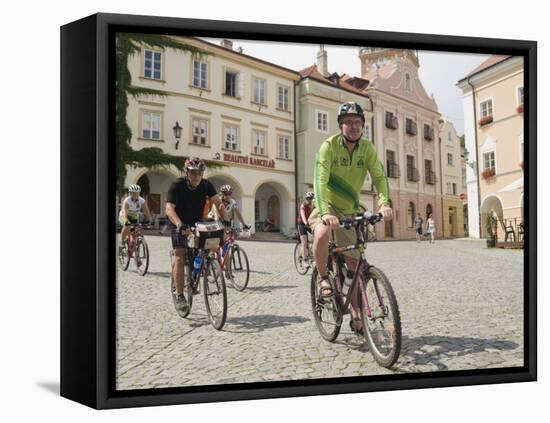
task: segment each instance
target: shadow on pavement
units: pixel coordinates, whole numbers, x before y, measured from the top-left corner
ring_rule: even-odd
[[[259,293],[261,294],[266,293],[270,293],[276,290],[283,289],[295,288],[298,286],[294,285],[264,285],[266,286],[251,287],[247,287],[245,291],[245,292],[250,291],[254,293]]]
[[[400,373],[399,366],[434,364],[438,371],[448,370],[448,366],[440,361],[443,358],[462,357],[468,355],[487,351],[487,349],[492,349],[502,351],[513,350],[521,346],[515,342],[496,339],[489,339],[465,337],[433,336],[426,336],[414,338],[405,337],[403,337],[401,356],[396,365],[396,370]]]
[[[258,274],[269,275],[273,274],[272,272],[268,272],[255,270],[249,270],[249,273],[254,273]]]
[[[157,276],[165,278],[169,278],[171,277],[171,273],[169,272],[154,272],[151,271],[147,272],[146,276],[152,275],[153,276]]]
[[[227,332],[238,333],[255,333],[270,329],[284,327],[309,321],[309,319],[299,316],[285,316],[266,314],[261,315],[256,315],[252,316],[231,318],[227,320],[226,325],[223,330]],[[238,330],[232,330],[231,327],[234,327]]]
[[[513,350],[521,346],[514,342],[495,339],[488,339],[464,337],[434,336],[426,336],[414,338],[403,337],[400,356],[396,364],[390,369],[396,373],[411,373],[410,366],[434,364],[437,368],[435,371],[444,371],[449,370],[447,365],[441,361],[443,358],[451,359],[455,357],[459,358],[467,355],[484,352],[488,349],[492,349],[502,351]],[[344,333],[339,336],[342,338],[334,342],[337,344],[344,345],[350,348],[364,353],[368,353],[369,349],[365,339],[352,333]]]

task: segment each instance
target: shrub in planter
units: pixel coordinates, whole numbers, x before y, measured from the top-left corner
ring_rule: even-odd
[[[489,179],[495,176],[495,168],[491,167],[492,168],[487,168],[482,171],[481,174],[484,179]]]
[[[491,115],[483,117],[479,121],[479,125],[482,126],[486,125],[492,122],[493,122],[493,116]]]

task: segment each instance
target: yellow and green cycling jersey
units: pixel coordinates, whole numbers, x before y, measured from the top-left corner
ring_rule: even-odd
[[[321,216],[329,212],[329,205],[338,212],[342,214],[353,214],[359,209],[359,195],[367,174],[369,173],[378,194],[378,205],[390,205],[389,186],[382,163],[378,158],[374,145],[366,138],[361,137],[351,155],[345,145],[344,138],[340,133],[325,140],[322,144],[316,156],[314,172],[314,187],[316,203]]]

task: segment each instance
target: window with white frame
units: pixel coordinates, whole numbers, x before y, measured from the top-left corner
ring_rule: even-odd
[[[466,186],[466,181],[467,177],[466,168],[463,167],[461,170],[462,170],[462,185],[465,186]]]
[[[317,111],[316,116],[316,127],[318,131],[323,132],[328,132],[328,113],[324,112]]]
[[[519,87],[518,86],[517,93],[517,104],[520,105],[524,104],[524,90],[523,86]]]
[[[456,183],[452,182],[447,182],[447,194],[450,195],[456,195],[457,193],[457,188]]]
[[[208,121],[204,119],[194,118],[192,121],[192,143],[200,145],[208,145]]]
[[[161,134],[160,130],[161,124],[161,113],[149,112],[144,111],[142,114],[142,128],[141,135],[143,139],[158,140],[161,138]]]
[[[494,115],[493,114],[493,103],[491,99],[490,99],[480,103],[480,110],[481,118]]]
[[[254,154],[261,155],[266,155],[266,140],[267,136],[266,132],[262,131],[254,130],[253,133],[253,150]]]
[[[447,153],[448,161],[448,165],[453,165],[453,154],[451,153]]]
[[[236,151],[238,148],[238,128],[235,126],[229,125],[225,125],[224,128],[224,148],[227,149]]]
[[[450,130],[448,133],[448,142],[452,142],[452,136]]]
[[[225,75],[225,89],[224,93],[226,96],[237,97],[238,95],[237,87],[238,73],[233,71],[226,70]]]
[[[495,153],[494,151],[490,151],[483,154],[483,169],[494,168],[495,168]]]
[[[148,49],[144,49],[144,77],[159,80],[161,79],[161,64],[162,56],[161,52]]]
[[[208,87],[208,64],[205,62],[194,60],[193,63],[193,86],[198,88],[207,89]]]
[[[289,88],[284,86],[279,86],[278,89],[278,108],[284,110],[289,110]]]
[[[265,97],[266,81],[262,79],[254,78],[253,81],[253,102],[261,104],[265,104]]]
[[[278,156],[279,158],[288,159],[290,158],[290,140],[289,136],[285,135],[279,135],[278,138],[278,144],[279,152]]]

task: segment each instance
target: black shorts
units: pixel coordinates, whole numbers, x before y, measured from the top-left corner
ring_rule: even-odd
[[[182,248],[188,248],[187,237],[186,235],[181,235],[181,231],[177,231],[175,227],[172,227],[171,236],[172,243],[172,247],[173,249]]]
[[[298,232],[300,236],[306,235],[309,233],[307,232],[312,233],[310,228],[306,225],[302,223],[299,223],[298,226]]]
[[[416,228],[416,230],[417,234],[422,235],[422,228]]]

